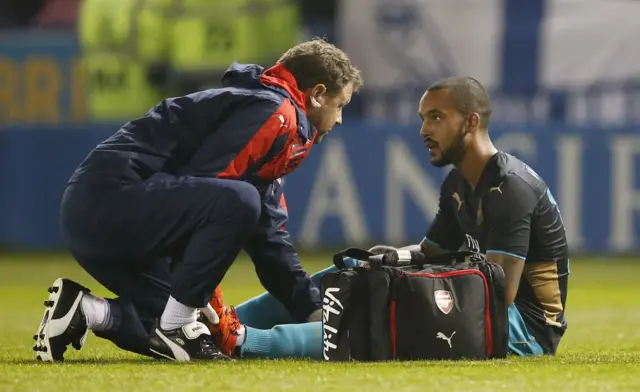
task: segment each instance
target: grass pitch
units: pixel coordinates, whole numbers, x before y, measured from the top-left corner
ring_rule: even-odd
[[[620,259],[576,259],[572,261],[567,310],[569,328],[555,357],[533,358],[510,358],[503,360],[480,362],[431,362],[359,364],[322,363],[309,360],[239,360],[233,363],[192,363],[182,364],[156,361],[122,351],[113,345],[90,334],[85,347],[80,351],[68,350],[65,364],[37,364],[31,350],[33,334],[44,310],[42,303],[46,296],[46,289],[58,276],[67,276],[87,285],[96,295],[109,295],[66,255],[0,255],[0,391],[199,391],[372,391],[379,388],[385,391],[517,391],[550,389],[555,391],[640,391],[640,260]],[[263,291],[248,260],[242,259],[235,264],[223,283],[226,303],[236,304]],[[314,272],[329,266],[331,257],[302,254],[306,270]]]

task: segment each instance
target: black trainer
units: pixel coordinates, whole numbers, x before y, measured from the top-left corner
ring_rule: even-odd
[[[221,353],[214,343],[209,330],[206,325],[198,321],[193,322],[176,329],[168,330],[163,330],[159,325],[159,320],[150,337],[150,350],[160,356],[171,360],[180,361],[203,360],[232,360],[231,358]]]
[[[76,350],[80,350],[85,343],[88,332],[86,319],[81,309],[81,300],[85,293],[89,294],[90,290],[71,280],[64,278],[58,278],[49,289],[49,297],[44,303],[46,309],[39,327],[33,338],[35,342],[33,349],[36,353],[36,359],[49,362],[64,361],[63,355],[70,343]]]

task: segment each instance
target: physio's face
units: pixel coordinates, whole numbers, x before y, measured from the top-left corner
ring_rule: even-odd
[[[351,100],[353,92],[353,86],[350,82],[343,89],[333,96],[325,94],[314,95],[313,92],[307,99],[307,114],[309,119],[317,130],[317,135],[315,141],[316,144],[320,143],[327,134],[332,130],[334,126],[342,123],[342,110]],[[321,107],[314,107],[311,99],[312,95]]]

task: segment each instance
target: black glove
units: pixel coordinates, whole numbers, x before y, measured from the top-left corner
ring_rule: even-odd
[[[375,255],[379,255],[384,254],[398,250],[397,249],[397,248],[392,246],[386,245],[376,245],[368,250],[369,252],[374,254]]]

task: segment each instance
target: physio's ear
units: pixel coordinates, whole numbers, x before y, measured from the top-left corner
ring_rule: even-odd
[[[326,94],[327,90],[326,86],[323,84],[317,84],[308,91],[308,100],[311,107],[315,108],[319,108],[322,106],[323,96]]]

